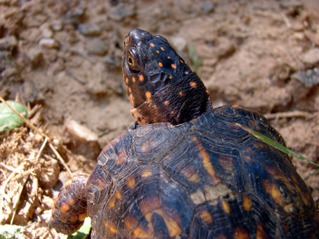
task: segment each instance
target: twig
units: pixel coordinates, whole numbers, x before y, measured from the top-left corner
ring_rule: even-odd
[[[310,113],[302,111],[292,111],[290,112],[283,112],[273,113],[265,114],[265,116],[267,119],[271,119],[288,118],[298,118],[296,117],[304,118],[308,118],[312,115]]]

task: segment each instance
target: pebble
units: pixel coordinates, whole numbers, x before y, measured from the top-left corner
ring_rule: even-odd
[[[314,68],[312,69],[305,70],[303,71],[299,71],[293,74],[292,77],[292,78],[297,80],[304,85],[304,86],[309,88],[315,85],[318,85],[319,83],[319,68]]]
[[[319,48],[313,48],[309,50],[303,54],[302,58],[303,62],[310,65],[314,65],[319,63]]]
[[[55,23],[54,22],[51,26],[51,29],[56,32],[61,31],[63,28],[63,24],[59,22]]]
[[[204,2],[200,4],[200,6],[201,10],[205,12],[206,13],[210,13],[214,11],[215,9],[215,4],[210,2]]]
[[[135,6],[125,7],[121,5],[118,5],[116,8],[111,11],[109,16],[110,18],[111,19],[117,21],[121,21],[125,18],[127,17],[134,16],[136,13],[136,11],[134,7]]]
[[[0,50],[3,50],[10,51],[16,47],[17,45],[17,40],[15,36],[7,36],[7,37],[0,39]]]
[[[173,36],[175,37],[171,37],[171,41],[173,45],[177,50],[179,52],[181,52],[186,48],[187,42],[188,41],[184,40],[186,39],[180,36]]]
[[[85,9],[80,7],[78,7],[76,8],[71,10],[67,12],[63,18],[63,22],[66,24],[78,24],[81,20],[82,16],[83,18],[85,14]]]
[[[102,29],[99,25],[95,24],[80,24],[78,27],[79,32],[84,35],[87,36],[97,36],[101,34],[102,33]]]
[[[43,38],[39,41],[39,45],[42,47],[53,49],[54,47],[55,49],[59,48],[59,44],[55,39],[49,38]]]
[[[89,39],[86,45],[87,50],[90,54],[102,56],[106,54],[108,50],[106,42],[102,40],[99,38],[92,38],[94,39]]]

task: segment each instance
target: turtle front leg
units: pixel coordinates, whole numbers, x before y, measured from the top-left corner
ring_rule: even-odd
[[[69,181],[62,187],[61,191],[58,196],[54,201],[54,207],[52,213],[52,217],[49,226],[55,229],[55,230],[64,234],[71,234],[79,229],[82,225],[84,220],[87,215],[87,195],[86,186],[88,177],[84,176],[81,176]]]

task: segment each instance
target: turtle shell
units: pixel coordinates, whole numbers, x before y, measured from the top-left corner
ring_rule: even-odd
[[[284,143],[281,137],[270,125],[266,119],[258,114],[225,105],[188,122],[174,126],[168,123],[158,123],[139,126],[113,141],[103,150],[98,159],[98,163],[87,183],[88,199],[88,214],[92,219],[92,238],[99,238],[298,238],[315,238],[315,206],[310,191],[298,174],[287,155],[262,142],[242,129],[239,125],[251,128],[279,142]]]

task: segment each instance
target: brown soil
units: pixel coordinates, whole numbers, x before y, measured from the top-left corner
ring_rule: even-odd
[[[288,146],[313,161],[319,163],[319,6],[318,0],[262,1],[197,1],[191,0],[179,1],[167,0],[161,1],[71,0],[67,1],[57,0],[0,0],[0,96],[6,99],[18,98],[33,109],[32,122],[51,139],[40,150],[44,137],[27,127],[23,127],[0,135],[1,171],[0,175],[1,189],[8,199],[1,202],[1,213],[0,224],[7,224],[13,219],[13,224],[26,225],[26,238],[59,238],[56,234],[50,235],[46,227],[54,194],[52,190],[58,180],[64,182],[68,176],[58,157],[49,147],[49,143],[55,146],[74,173],[83,172],[90,173],[97,155],[103,146],[122,133],[133,124],[128,101],[124,90],[120,68],[123,38],[130,29],[138,27],[167,37],[176,47],[182,56],[187,59],[207,85],[215,106],[226,104],[236,104],[265,114],[286,140]],[[307,176],[317,168],[294,159],[298,170],[312,188],[319,190],[319,174]]]

